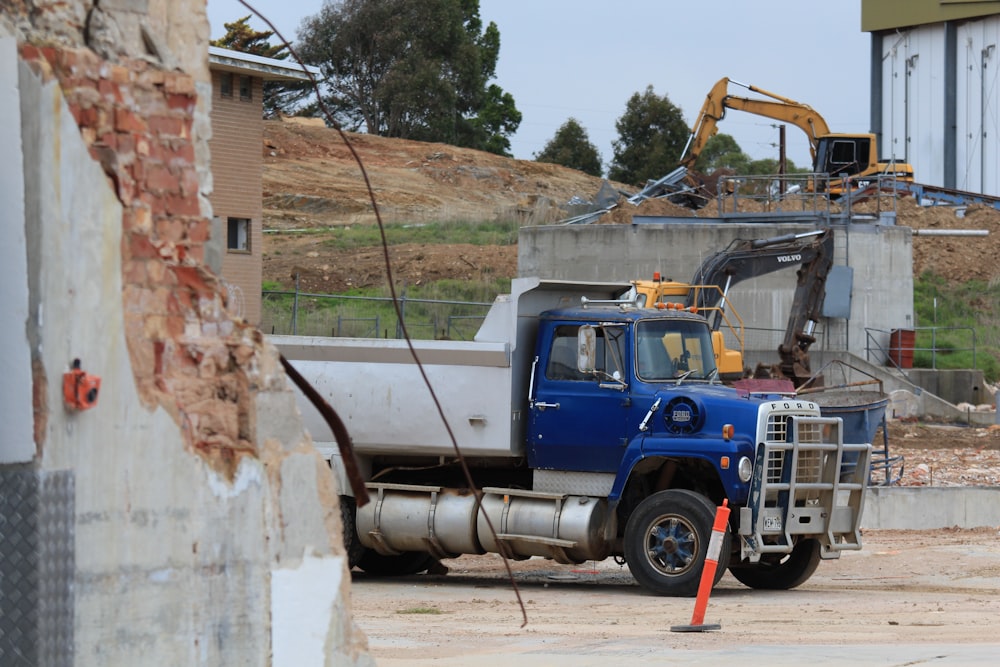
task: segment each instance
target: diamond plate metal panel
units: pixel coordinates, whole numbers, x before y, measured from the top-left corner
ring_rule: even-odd
[[[42,475],[38,521],[39,575],[38,580],[39,664],[46,667],[70,667],[73,663],[73,639],[74,613],[73,582],[75,570],[75,475],[70,471],[52,471]]]
[[[606,497],[611,491],[616,475],[612,473],[600,473],[565,471],[557,471],[537,469],[533,472],[533,490],[574,495],[584,495],[600,497]]]
[[[73,658],[73,611],[72,582],[75,565],[74,544],[75,482],[71,471],[44,472],[25,467],[0,467],[0,665],[51,667],[70,666]]]
[[[38,534],[39,478],[34,470],[19,467],[0,469],[0,665],[39,665],[38,650]]]

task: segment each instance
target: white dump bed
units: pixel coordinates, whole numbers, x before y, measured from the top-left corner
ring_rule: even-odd
[[[555,308],[579,304],[581,297],[612,300],[631,286],[619,283],[586,283],[525,278],[513,281],[511,294],[497,297],[474,341],[438,341],[416,340],[411,342],[448,424],[465,456],[523,456],[528,384],[539,313]],[[455,452],[434,400],[405,340],[284,336],[268,336],[285,357],[339,414],[351,435],[356,452],[363,455],[387,453],[448,456]],[[333,435],[317,410],[300,394],[297,400],[307,428],[320,448],[335,446]]]
[[[448,455],[455,453],[436,406],[405,341],[390,339],[319,338],[295,336],[270,336],[272,342],[338,413],[352,437],[355,450],[360,454],[397,453]],[[508,456],[517,451],[517,443],[512,441],[511,420],[521,417],[511,403],[511,370],[509,346],[503,343],[440,341],[413,341],[413,346],[459,446],[466,455]],[[318,445],[334,442],[333,436],[318,411],[300,396],[299,405],[305,425]]]

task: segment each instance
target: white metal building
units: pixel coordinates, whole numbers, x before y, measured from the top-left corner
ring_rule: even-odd
[[[871,125],[879,140],[880,158],[912,163],[918,183],[1000,196],[1000,51],[1000,1],[962,0],[862,0],[862,30],[871,33]]]

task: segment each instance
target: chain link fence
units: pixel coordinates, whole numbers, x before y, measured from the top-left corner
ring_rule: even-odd
[[[492,303],[411,298],[402,293],[398,299],[400,319],[391,297],[316,294],[296,291],[263,291],[261,330],[271,334],[335,337],[403,338],[403,326],[412,339],[435,339],[472,340]]]

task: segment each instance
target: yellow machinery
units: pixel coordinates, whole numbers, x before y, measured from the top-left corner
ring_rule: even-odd
[[[822,116],[808,105],[757,87],[722,78],[713,86],[706,99],[693,128],[680,163],[690,172],[708,140],[718,132],[717,124],[724,116],[727,109],[735,109],[789,123],[801,129],[808,137],[813,164],[812,169],[815,174],[826,174],[832,179],[839,177],[845,178],[851,190],[868,187],[877,177],[894,176],[897,181],[911,182],[915,179],[911,164],[880,161],[875,135],[868,133],[857,134],[833,133]],[[768,99],[731,96],[727,90],[731,82]],[[843,185],[836,185],[830,180],[829,193],[835,195],[843,194]]]
[[[720,285],[694,285],[661,279],[659,272],[655,272],[652,280],[632,280],[641,306],[651,308],[690,310],[705,314],[712,323],[712,335],[713,351],[720,378],[724,383],[738,380],[744,376],[743,357],[743,324],[738,314],[729,302]],[[724,322],[738,343],[739,350],[727,348],[723,331],[719,329]],[[710,302],[714,304],[698,306],[689,304],[705,304]]]

